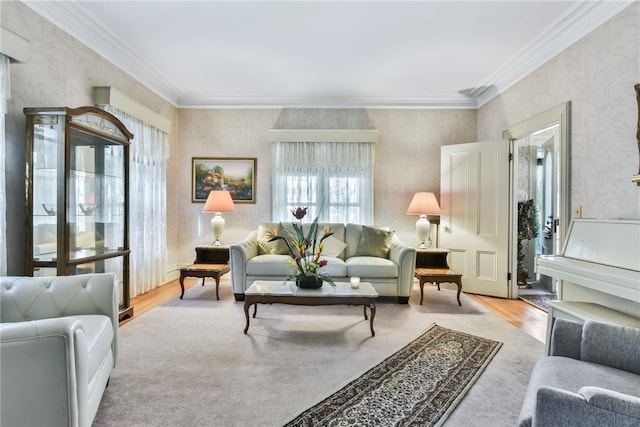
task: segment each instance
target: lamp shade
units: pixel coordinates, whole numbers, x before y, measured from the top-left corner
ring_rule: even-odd
[[[230,194],[229,191],[223,190],[215,190],[210,192],[203,208],[203,212],[236,212],[236,209]]]
[[[430,192],[416,192],[412,200],[406,213],[408,215],[439,215],[441,212],[439,205],[437,201],[434,193]]]

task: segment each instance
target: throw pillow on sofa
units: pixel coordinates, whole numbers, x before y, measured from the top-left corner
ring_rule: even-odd
[[[359,243],[356,251],[355,256],[370,256],[384,258],[388,258],[388,256],[394,232],[378,228],[363,226]]]
[[[274,225],[260,224],[259,229],[258,227],[257,242],[259,251],[258,252],[259,255],[266,254],[271,254],[275,242],[269,242],[269,239],[277,234],[277,226]]]
[[[323,250],[323,255],[336,258],[343,252],[347,245],[343,242],[336,238],[332,235],[325,239],[323,242],[324,249]]]
[[[277,235],[286,238],[289,244],[293,245],[296,238],[295,230],[294,230],[292,225],[286,225],[282,223],[278,223]],[[272,243],[272,247],[271,254],[284,255],[290,255],[287,245],[283,240],[278,240]]]

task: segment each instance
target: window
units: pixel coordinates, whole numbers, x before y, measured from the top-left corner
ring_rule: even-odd
[[[291,210],[297,207],[309,207],[309,218],[315,218],[321,207],[320,222],[373,224],[373,183],[374,145],[370,142],[349,141],[345,142],[317,141],[274,141],[273,146],[273,221],[292,221]],[[308,131],[313,134],[323,131]],[[315,138],[323,139],[322,135]]]

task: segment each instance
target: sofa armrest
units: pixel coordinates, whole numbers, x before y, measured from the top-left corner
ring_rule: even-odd
[[[583,324],[559,318],[555,320],[551,336],[550,351],[550,356],[560,356],[572,358],[577,360],[581,360],[581,342],[582,338]]]
[[[639,419],[624,413],[609,410],[590,403],[581,393],[574,393],[551,387],[541,387],[537,393],[536,409],[532,425],[536,427],[561,427],[575,425],[583,427],[599,427],[607,425],[630,426],[638,425]]]
[[[413,286],[413,282],[415,270],[416,254],[416,249],[403,243],[399,239],[394,239],[391,244],[388,258],[398,266],[398,296],[403,297],[410,297]]]
[[[2,375],[0,394],[2,398],[1,425],[65,425],[74,426],[90,424],[85,403],[89,398],[88,381],[88,346],[83,327],[79,320],[64,318],[59,318],[0,324],[0,363]]]
[[[230,256],[230,262],[232,281],[232,286],[234,294],[243,294],[246,289],[246,264],[248,260],[258,255],[257,231],[252,231],[245,239],[238,243],[233,244],[229,246]]]

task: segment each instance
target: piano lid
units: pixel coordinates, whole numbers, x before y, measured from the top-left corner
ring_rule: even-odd
[[[574,219],[571,223],[563,251],[564,257],[636,271],[640,271],[640,220],[606,220],[584,219]]]
[[[579,287],[587,288],[640,304],[640,220],[598,220],[576,219],[572,221],[562,255],[541,255],[536,258],[536,272],[569,282]],[[639,310],[635,306],[628,311],[636,314]],[[602,296],[596,296],[594,301],[600,301]]]

